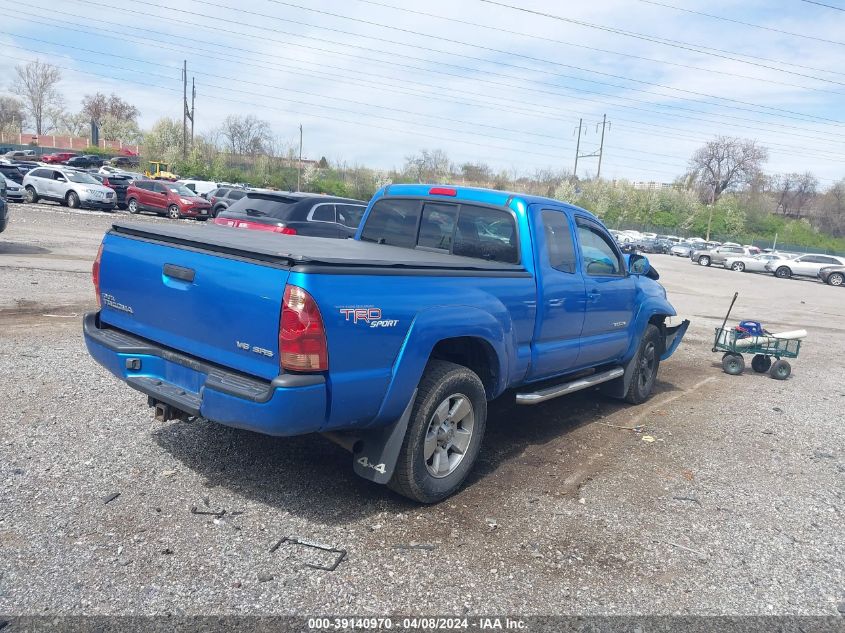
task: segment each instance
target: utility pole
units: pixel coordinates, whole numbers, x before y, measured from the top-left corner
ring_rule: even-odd
[[[603,147],[605,132],[605,128],[607,124],[606,118],[606,114],[604,114],[602,123],[601,136],[598,165],[596,178],[600,179],[601,166],[603,153]]]
[[[192,95],[190,116],[191,124],[191,148],[193,151],[194,143],[194,131],[195,101],[196,95],[195,82],[195,78],[192,77]]]
[[[183,84],[183,139],[182,154],[183,162],[186,158],[187,144],[187,117],[188,113],[187,106],[187,64],[186,60],[183,60],[182,78]]]
[[[579,119],[578,134],[576,146],[575,164],[574,167],[573,176],[577,177],[577,173],[578,161],[580,154],[580,140],[581,136],[583,119]]]
[[[580,154],[580,141],[582,133],[583,119],[579,119],[578,133],[578,140],[576,146],[576,152],[575,165],[573,175],[577,177],[578,158],[585,158],[598,157],[598,168],[596,178],[600,177],[602,157],[603,157],[603,147],[605,135],[605,129],[610,127],[611,123],[606,118],[605,114],[601,123],[596,123],[596,131],[598,131],[598,126],[601,125],[601,139],[599,149],[590,153]]]
[[[301,190],[302,161],[303,139],[303,127],[301,123],[299,127],[300,134],[299,153],[298,174],[297,187],[297,191]]]

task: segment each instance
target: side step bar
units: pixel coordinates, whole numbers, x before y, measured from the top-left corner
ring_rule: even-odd
[[[523,405],[535,405],[546,401],[555,398],[598,385],[623,376],[625,370],[621,367],[616,367],[609,370],[550,387],[534,392],[516,393],[516,403]]]

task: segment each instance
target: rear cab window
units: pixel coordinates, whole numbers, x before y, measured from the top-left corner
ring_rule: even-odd
[[[382,198],[374,204],[361,233],[361,240],[402,247],[447,252],[456,255],[505,263],[519,263],[519,251],[515,215],[508,210],[468,203],[423,199]]]

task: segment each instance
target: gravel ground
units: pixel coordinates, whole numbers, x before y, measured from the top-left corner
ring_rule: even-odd
[[[115,379],[89,359],[82,341],[79,316],[94,305],[89,263],[114,215],[43,205],[13,205],[10,228],[0,236],[0,527],[0,613],[39,615],[76,614],[619,614],[834,615],[845,608],[845,539],[842,531],[845,466],[843,361],[845,292],[822,284],[698,267],[666,255],[652,258],[679,312],[694,321],[683,346],[661,369],[657,391],[650,403],[632,408],[585,392],[532,408],[515,407],[508,395],[493,404],[481,462],[462,492],[435,507],[420,507],[353,475],[349,455],[321,437],[269,438],[200,421],[155,423],[143,397]],[[710,350],[712,335],[736,289],[741,293],[733,318],[761,318],[771,329],[805,327],[810,334],[790,380],[781,383],[760,375],[727,376]],[[287,535],[346,549],[348,557],[332,572],[314,570],[305,563],[327,564],[332,555],[296,545],[271,546]]]

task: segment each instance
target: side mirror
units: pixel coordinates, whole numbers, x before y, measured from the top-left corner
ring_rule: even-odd
[[[651,269],[650,263],[647,257],[639,254],[632,254],[627,256],[629,273],[635,275],[647,275]]]
[[[58,182],[67,182],[66,178],[60,177],[55,180]]]

